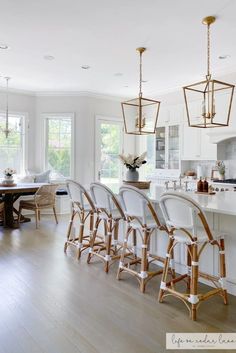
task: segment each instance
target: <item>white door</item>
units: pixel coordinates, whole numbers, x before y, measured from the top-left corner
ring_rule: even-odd
[[[99,181],[103,183],[108,186],[120,183],[122,181],[123,167],[121,162],[119,159],[119,154],[123,153],[123,145],[124,139],[123,134],[123,121],[114,119],[96,118],[96,124],[95,165],[95,180]]]

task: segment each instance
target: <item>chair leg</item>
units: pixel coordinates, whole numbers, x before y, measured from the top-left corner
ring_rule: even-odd
[[[108,230],[106,238],[106,244],[105,261],[105,265],[104,269],[107,274],[109,270],[110,255],[112,238],[112,230],[113,228],[112,219],[109,219],[108,222]]]
[[[192,264],[191,268],[192,272],[191,277],[190,296],[189,300],[191,304],[191,317],[193,321],[196,321],[197,307],[197,303],[199,302],[198,295],[198,252],[198,248],[197,244],[193,244],[192,247]]]
[[[220,273],[221,283],[223,294],[224,304],[228,304],[228,297],[226,287],[226,282],[225,284],[226,278],[226,273],[225,256],[225,246],[224,239],[223,236],[220,240],[220,251],[219,249],[220,255]]]
[[[35,211],[36,225],[36,229],[38,229],[38,210],[36,207]]]
[[[53,206],[53,211],[56,223],[57,224],[58,224],[58,220],[57,217],[55,206]]]
[[[93,234],[90,242],[90,251],[92,251],[93,251],[95,241],[97,234],[98,227],[101,220],[100,220],[98,216],[95,223],[95,226],[93,230]],[[91,252],[89,252],[87,259],[87,262],[89,265],[91,258],[92,255]]]
[[[81,256],[81,250],[83,246],[83,242],[84,230],[84,214],[82,211],[80,217],[80,223],[78,244],[78,248],[77,259],[79,260]]]
[[[146,230],[144,234],[144,239],[142,245],[142,250],[141,267],[141,277],[140,286],[140,290],[143,294],[145,291],[146,279],[148,275],[147,276],[148,264],[148,259],[147,255],[148,245],[149,232]]]
[[[124,265],[124,263],[126,251],[128,247],[128,238],[130,233],[132,229],[132,228],[128,226],[127,229],[123,243],[122,252],[121,251],[120,261],[117,273],[117,278],[119,281],[120,277],[120,273],[122,272],[122,268]]]
[[[73,209],[69,223],[68,229],[67,232],[67,241],[65,243],[64,248],[64,252],[66,252],[68,244],[68,240],[69,241],[71,240],[70,235],[71,237],[71,233],[73,222],[76,212]]]
[[[187,284],[187,288],[188,292],[190,291],[191,277],[191,254],[190,256],[191,252],[191,247],[190,245],[186,245],[187,249],[187,265],[188,271]]]
[[[90,236],[90,240],[92,239],[94,224],[94,214],[95,213],[91,212],[89,217],[90,219],[89,218],[89,223],[90,225],[89,224]]]
[[[162,276],[160,288],[159,293],[159,298],[158,298],[160,303],[162,302],[164,293],[166,288],[167,277],[168,275],[169,265],[171,254],[172,248],[174,241],[175,240],[171,237],[170,236],[169,240],[164,266]]]
[[[137,240],[136,229],[133,229],[133,247],[134,259],[137,259]]]
[[[119,226],[119,222],[116,221],[114,225],[114,254],[117,255],[117,248],[118,242]]]

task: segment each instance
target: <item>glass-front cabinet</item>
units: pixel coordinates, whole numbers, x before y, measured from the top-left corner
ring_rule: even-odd
[[[158,127],[156,131],[156,169],[165,169],[166,167],[166,128],[164,127]]]
[[[159,127],[157,128],[156,133],[156,169],[180,169],[180,140],[179,131],[180,133],[179,125],[169,125],[171,126]]]

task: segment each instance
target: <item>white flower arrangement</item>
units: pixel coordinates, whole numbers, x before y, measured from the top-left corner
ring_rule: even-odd
[[[139,156],[134,155],[130,154],[129,153],[126,157],[124,154],[121,154],[119,155],[120,159],[123,163],[128,169],[134,170],[137,168],[139,168],[148,161],[145,160],[147,153],[146,151]]]
[[[16,171],[16,170],[11,168],[7,168],[4,170],[4,174],[6,177],[10,177],[17,172]]]

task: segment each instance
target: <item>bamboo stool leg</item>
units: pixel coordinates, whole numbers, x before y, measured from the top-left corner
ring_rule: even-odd
[[[159,298],[158,298],[160,303],[162,302],[164,293],[165,292],[167,279],[169,267],[170,257],[171,250],[174,242],[174,240],[171,236],[169,239],[169,240],[164,266],[163,270],[161,283],[159,293]]]
[[[142,246],[142,250],[141,265],[141,277],[140,286],[140,290],[143,294],[145,291],[145,287],[146,279],[148,276],[147,272],[148,268],[148,262],[147,253],[149,233],[146,229],[144,233],[144,238]]]
[[[137,238],[136,229],[133,229],[133,247],[134,259],[137,259]],[[136,264],[135,264],[136,266],[138,265]]]
[[[115,221],[114,228],[114,254],[117,255],[117,250],[118,240],[119,226],[119,222],[117,221]]]
[[[78,244],[78,248],[77,259],[79,260],[81,256],[81,250],[83,246],[84,227],[84,221],[85,223],[84,217],[85,219],[84,214],[84,213],[82,210],[80,213],[80,224]]]
[[[187,251],[187,265],[188,269],[187,284],[187,289],[189,293],[190,291],[191,275],[191,254],[190,256],[191,252],[191,247],[190,245],[186,245]]]
[[[175,265],[174,254],[174,250],[173,247],[170,253],[170,258],[171,274],[172,278],[175,278]]]
[[[106,246],[105,261],[105,265],[104,269],[107,274],[109,270],[109,264],[111,257],[110,252],[111,248],[112,234],[112,219],[109,219],[108,222],[108,230],[106,238]]]
[[[64,252],[66,252],[68,244],[68,241],[72,240],[70,239],[71,233],[73,222],[76,212],[73,209],[69,223],[68,229],[67,232],[67,241],[65,243],[64,248]]]
[[[220,239],[220,273],[221,283],[223,294],[224,304],[228,304],[228,297],[226,287],[226,282],[225,284],[226,278],[226,273],[225,256],[225,246],[224,239],[222,236]]]
[[[101,220],[100,221],[99,217],[98,215],[95,223],[95,226],[93,232],[92,238],[90,242],[90,248],[91,252],[93,250],[96,237],[99,224]],[[91,258],[92,255],[90,251],[87,258],[87,262],[89,265]]]
[[[125,254],[127,249],[128,243],[128,238],[131,231],[131,229],[128,225],[127,229],[123,243],[123,246],[121,254],[120,261],[117,273],[117,277],[118,281],[120,278],[120,274],[122,271],[122,267],[124,266]]]
[[[89,223],[90,225],[89,224],[90,236],[90,241],[91,241],[93,233],[94,221],[94,214],[91,210],[90,214],[89,218],[90,218]]]
[[[192,263],[191,270],[192,268],[191,281],[190,292],[190,296],[189,300],[191,304],[191,317],[193,321],[196,321],[196,318],[197,304],[199,301],[197,293],[198,295],[198,248],[197,244],[193,244],[192,247]]]

